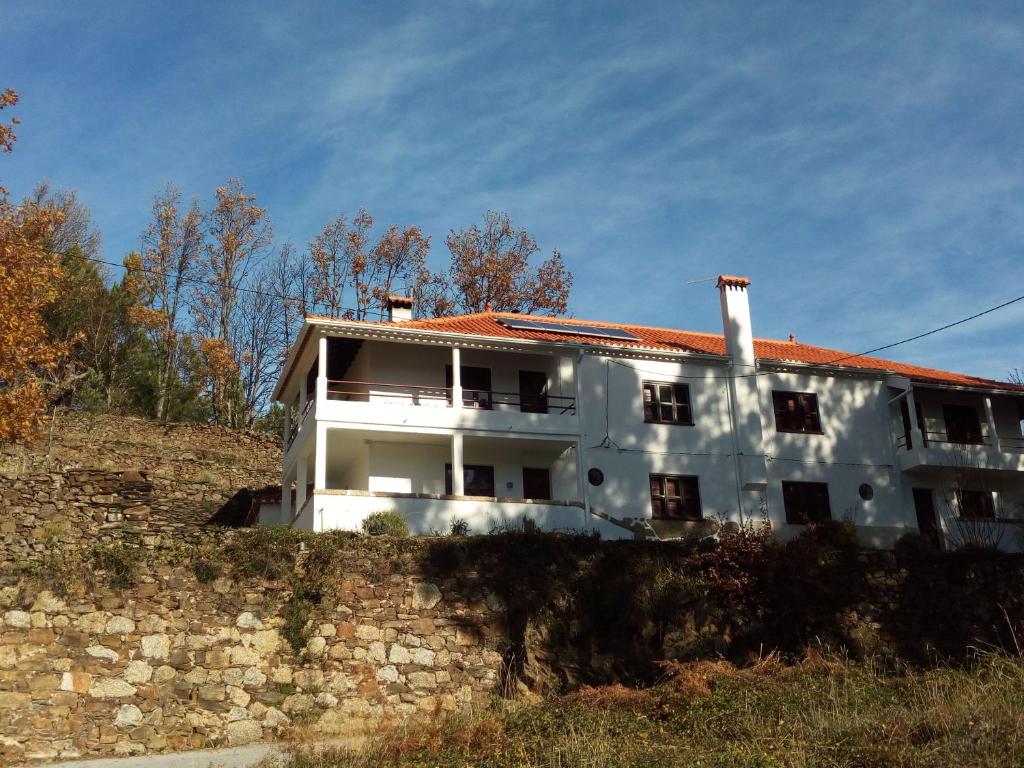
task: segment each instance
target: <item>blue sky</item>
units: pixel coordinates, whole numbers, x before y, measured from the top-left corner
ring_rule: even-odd
[[[506,211],[535,235],[544,250],[559,248],[577,279],[570,306],[576,316],[718,331],[721,323],[714,282],[687,283],[722,272],[749,275],[755,333],[859,351],[905,337],[1024,293],[1024,7],[1010,3],[393,3],[5,3],[1,16],[0,85],[21,93],[19,139],[13,155],[0,157],[0,180],[17,196],[42,179],[77,190],[103,232],[105,258],[120,262],[147,223],[151,198],[168,180],[208,203],[217,184],[241,176],[271,215],[278,241],[303,246],[330,218],[365,206],[380,224],[418,224],[434,239],[431,260],[436,267],[446,260],[445,233],[480,220],[487,207]],[[1001,378],[1024,362],[1024,303],[888,354],[895,358]]]

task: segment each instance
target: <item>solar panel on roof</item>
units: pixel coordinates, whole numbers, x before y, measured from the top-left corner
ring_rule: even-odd
[[[627,331],[618,328],[594,326],[574,323],[557,323],[538,320],[532,320],[517,318],[497,318],[500,324],[510,329],[525,330],[613,339],[637,341],[639,337]]]

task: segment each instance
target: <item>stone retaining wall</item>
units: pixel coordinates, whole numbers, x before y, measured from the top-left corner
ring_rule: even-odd
[[[0,447],[0,571],[22,568],[56,545],[146,537],[151,545],[161,540],[193,541],[220,511],[247,502],[246,492],[279,482],[280,442],[276,437],[193,424],[161,424],[130,417],[59,413],[54,431],[42,433],[33,445]]]
[[[174,565],[174,550],[152,552],[135,587],[123,592],[96,584],[86,596],[63,599],[34,589],[31,580],[7,581],[0,589],[0,763],[72,757],[153,753],[296,736],[311,728],[319,736],[360,734],[385,722],[416,716],[429,717],[488,699],[502,665],[493,601],[486,594],[461,591],[454,583],[425,581],[408,562],[400,567],[393,558],[372,559],[358,552],[345,553],[332,596],[313,612],[307,646],[298,654],[282,636],[284,584],[220,580],[201,585],[186,564]]]

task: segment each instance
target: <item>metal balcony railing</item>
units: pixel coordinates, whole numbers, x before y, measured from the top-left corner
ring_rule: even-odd
[[[1000,450],[1013,453],[1024,453],[1024,437],[1020,436],[999,436],[998,440]]]
[[[967,438],[951,439],[946,431],[933,431],[923,432],[924,442],[924,447],[957,445],[966,446],[974,445],[981,446],[991,446],[988,430],[982,430],[980,437],[976,435],[969,439]],[[1024,453],[1024,436],[1000,436],[998,438],[998,449],[1005,452]],[[911,437],[905,433],[896,437],[896,447],[905,449],[913,442]]]
[[[327,384],[327,399],[362,402],[379,401],[385,404],[392,399],[404,405],[439,405],[452,406],[452,388],[409,384],[397,384],[348,380],[329,380]],[[570,396],[529,394],[478,389],[462,388],[462,407],[485,410],[514,410],[526,413],[557,414],[576,414],[576,399]]]
[[[291,446],[295,440],[307,415],[315,403],[315,399],[308,399],[305,404],[301,412],[297,418],[293,416],[290,421],[289,430],[289,436],[285,446],[285,453]]]

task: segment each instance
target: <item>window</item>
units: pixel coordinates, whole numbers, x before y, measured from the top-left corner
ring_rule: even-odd
[[[541,500],[548,500],[552,499],[551,488],[550,471],[546,468],[535,468],[523,467],[523,498]]]
[[[682,425],[693,425],[689,388],[686,384],[656,382],[644,381],[643,386],[643,398],[644,420],[649,423],[664,423]]]
[[[983,441],[980,421],[977,409],[969,405],[944,404],[943,409],[943,415],[946,427],[947,440],[952,443],[965,444],[981,444]]]
[[[483,367],[460,366],[460,378],[463,391],[463,407],[485,409],[492,409],[492,396],[491,369]],[[448,402],[452,401],[451,389],[453,385],[453,374],[451,365],[446,365],[446,386],[448,390]]]
[[[682,520],[702,520],[702,516],[699,493],[698,478],[693,476],[657,475],[653,474],[649,477],[650,483],[652,518],[657,519]]]
[[[475,465],[464,465],[463,469],[464,481],[464,496],[476,496],[495,497],[494,470],[493,466]],[[445,492],[448,496],[453,494],[452,475],[452,464],[445,464]]]
[[[774,391],[772,394],[777,432],[820,434],[822,432],[819,414],[817,396],[813,393],[783,392]]]
[[[995,519],[995,510],[992,493],[987,491],[967,490],[958,490],[954,492],[959,508],[959,517],[965,518]]]
[[[526,413],[548,413],[547,390],[547,373],[535,371],[519,371],[520,411]]]
[[[783,481],[782,486],[786,519],[787,523],[800,525],[811,523],[819,523],[831,519],[828,489],[827,483],[807,482],[791,482]]]

